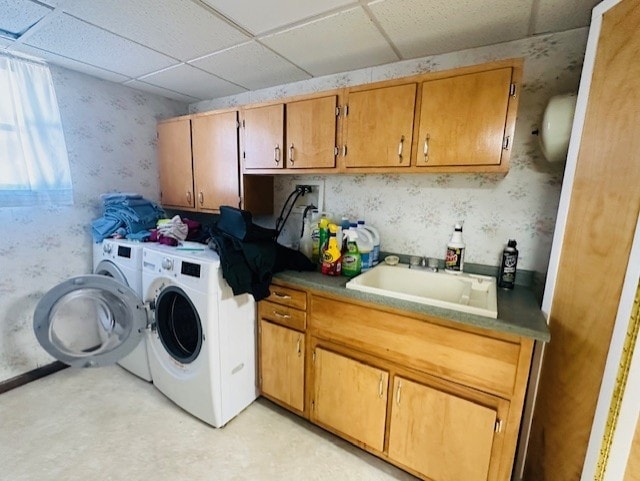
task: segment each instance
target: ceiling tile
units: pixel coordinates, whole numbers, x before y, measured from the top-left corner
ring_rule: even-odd
[[[217,77],[187,64],[183,64],[139,79],[147,83],[187,95],[201,100],[205,100],[230,95],[237,94],[245,91],[245,89]]]
[[[136,80],[132,80],[124,83],[124,85],[143,91],[148,92],[187,103],[197,102],[199,99],[185,95],[169,90],[146,83],[142,81]]]
[[[0,29],[10,34],[14,34],[18,36],[40,20],[43,17],[52,11],[52,9],[41,4],[26,0],[17,2],[14,0],[0,0]]]
[[[81,19],[180,60],[187,61],[249,40],[249,37],[214,14],[207,8],[196,4],[191,0],[158,1],[154,0],[73,0],[64,6],[65,11]]]
[[[311,78],[311,76],[305,72],[257,42],[250,42],[240,46],[231,48],[219,53],[208,56],[193,62],[191,64],[216,75],[252,90],[303,80]]]
[[[175,60],[128,40],[86,23],[68,15],[63,14],[49,20],[32,34],[25,38],[25,43],[52,53],[77,60],[84,63],[125,75],[129,77],[137,77],[176,64]]]
[[[357,8],[343,12],[260,39],[265,44],[283,56],[313,75],[324,75],[392,62],[398,59],[395,53],[361,8]]]
[[[386,33],[405,59],[450,52],[522,38],[528,30],[532,0],[522,0],[515,2],[511,0],[459,0],[454,2],[447,0],[380,0],[368,4],[369,8]]]
[[[538,0],[538,9],[535,17],[534,34],[567,30],[586,26],[590,24],[592,10],[601,0]]]
[[[25,53],[42,59],[49,63],[53,64],[96,77],[114,82],[121,82],[127,80],[129,77],[102,69],[42,50],[37,48],[19,44],[15,44],[9,51]]]
[[[258,34],[300,21],[345,5],[356,4],[355,0],[282,0],[256,1],[248,8],[245,2],[234,0],[202,0],[225,16],[254,34]]]

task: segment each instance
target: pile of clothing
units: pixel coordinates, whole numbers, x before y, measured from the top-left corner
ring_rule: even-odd
[[[200,223],[192,220],[175,215],[172,219],[159,219],[157,222],[157,227],[151,231],[148,241],[172,246],[176,246],[186,240],[206,243],[209,237],[207,233],[202,232]]]
[[[158,220],[165,217],[165,213],[162,208],[138,194],[130,193],[109,193],[101,196],[104,206],[103,216],[91,222],[92,235],[95,242],[100,242],[106,238],[114,236],[127,239],[143,241],[148,239],[151,234],[150,230],[155,228]]]

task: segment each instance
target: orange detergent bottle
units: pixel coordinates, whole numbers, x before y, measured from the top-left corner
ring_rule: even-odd
[[[340,246],[338,244],[336,236],[339,227],[335,224],[329,224],[329,239],[322,253],[322,261],[321,270],[322,274],[334,276],[339,276],[341,273],[341,259],[342,255]]]

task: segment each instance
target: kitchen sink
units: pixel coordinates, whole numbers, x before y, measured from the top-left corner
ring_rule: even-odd
[[[381,264],[347,281],[346,288],[351,289],[459,311],[493,318],[497,318],[496,279],[492,277],[465,273],[453,274],[445,272],[434,272],[421,268],[411,268],[406,264],[400,264],[393,266]]]

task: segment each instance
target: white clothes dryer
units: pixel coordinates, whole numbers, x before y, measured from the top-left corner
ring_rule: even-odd
[[[93,274],[71,278],[54,287],[40,299],[34,313],[34,332],[41,346],[56,359],[75,367],[97,367],[116,363],[132,352],[145,337],[148,341],[150,369],[156,387],[178,405],[195,416],[216,427],[221,427],[257,398],[256,375],[256,330],[255,303],[250,295],[233,296],[231,289],[223,279],[218,255],[209,249],[198,252],[180,252],[173,248],[161,246],[149,247],[143,248],[143,299],[131,288],[109,276]]]
[[[155,315],[154,327],[149,334],[148,341],[150,367],[155,386],[170,399],[191,414],[216,427],[223,426],[257,398],[256,365],[256,307],[252,296],[246,294],[235,296],[223,277],[218,254],[207,248],[200,251],[182,251],[173,247],[154,245],[143,249],[143,289],[146,298],[153,303]]]
[[[104,239],[102,243],[93,243],[93,273],[111,277],[129,287],[140,297],[142,297],[142,271],[143,243],[121,239]],[[118,361],[119,365],[140,378],[150,382],[152,378],[148,358],[146,339],[144,337],[130,354]]]

